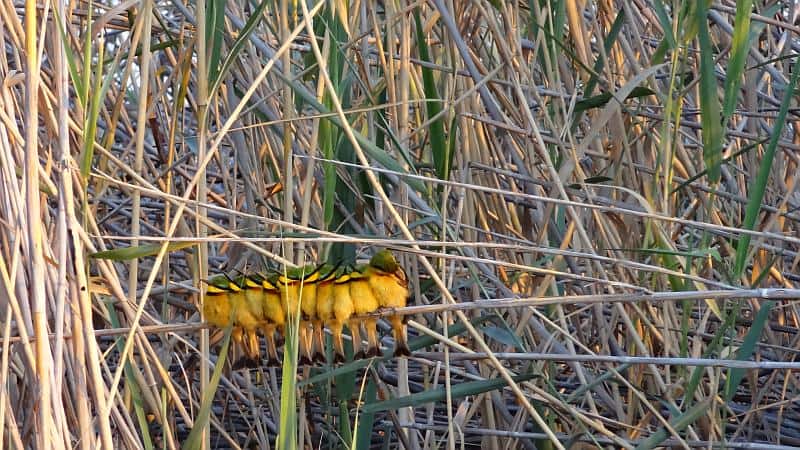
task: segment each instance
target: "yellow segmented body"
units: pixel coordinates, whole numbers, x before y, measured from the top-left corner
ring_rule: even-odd
[[[235,318],[235,322],[243,331],[243,344],[245,355],[248,360],[244,362],[247,365],[256,364],[260,359],[260,349],[258,340],[257,331],[262,325],[263,321],[263,317],[260,299],[257,294],[250,289],[245,289],[231,282],[229,297]]]

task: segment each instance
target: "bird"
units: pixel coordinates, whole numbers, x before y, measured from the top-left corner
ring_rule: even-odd
[[[228,298],[229,289],[227,288],[228,280],[222,280],[222,277],[215,277],[208,282],[202,308],[205,321],[211,325],[218,328],[225,328],[233,324],[233,319],[230,302]]]
[[[301,320],[305,312],[303,308],[303,300],[316,304],[316,287],[313,281],[317,275],[316,269],[312,264],[301,268],[288,269],[278,277],[278,286],[281,297],[281,304],[287,318],[293,321],[296,316],[299,324],[298,337],[301,352],[298,364],[307,365],[311,363],[311,339],[307,321]]]
[[[344,274],[336,278],[333,283],[332,291],[328,299],[328,305],[325,305],[325,309],[331,309],[327,316],[327,322],[333,336],[334,352],[334,362],[340,363],[345,361],[342,331],[344,324],[348,323],[354,311],[353,303],[348,284],[350,280],[350,274]],[[360,341],[359,333],[351,328],[351,333],[354,344]]]
[[[313,321],[316,316],[317,288],[317,283],[319,279],[319,273],[316,267],[312,273],[305,275],[302,279],[298,281],[299,287],[301,319],[299,336],[302,342],[300,347],[304,350],[303,361],[306,364],[311,364],[314,360],[315,356],[314,335],[314,323]]]
[[[335,320],[334,307],[334,284],[336,280],[335,274],[321,280],[317,286],[316,313],[316,317],[321,325],[315,329],[317,337],[317,345],[324,349],[324,343],[322,329],[322,324],[326,325],[330,328],[333,335],[334,348],[338,350],[337,343],[338,338],[336,329],[334,324]],[[339,327],[338,334],[341,335],[341,330]],[[335,359],[339,356],[335,354]],[[342,353],[342,361],[344,360]]]
[[[243,336],[237,339],[243,341],[243,346],[245,353],[245,357],[234,363],[234,368],[245,368],[256,367],[260,361],[260,349],[257,332],[261,325],[262,319],[260,302],[252,300],[252,297],[245,288],[245,277],[240,277],[230,283],[229,299],[234,317],[234,321]]]
[[[333,307],[332,299],[333,291],[333,286],[339,267],[338,265],[322,264],[317,269],[318,277],[315,283],[315,290],[314,309],[313,314],[309,309],[308,313],[311,318],[313,334],[312,335],[312,346],[313,350],[312,361],[320,363],[326,362],[325,354],[324,325],[326,319],[332,315]]]
[[[267,366],[274,366],[279,364],[275,334],[277,326],[283,326],[285,321],[280,304],[280,300],[277,293],[277,288],[272,284],[263,276],[259,274],[252,274],[245,277],[244,281],[246,298],[248,307],[252,312],[257,313],[257,317],[260,319],[258,327],[266,339],[267,347]]]
[[[275,352],[270,357],[269,364],[277,366],[279,362],[277,351],[277,347],[282,345],[285,334],[286,316],[282,307],[278,288],[275,283],[275,279],[270,280],[269,277],[261,277],[261,281],[264,291],[264,312],[267,320],[264,326],[264,332],[268,342],[273,341],[269,345],[275,348]],[[275,332],[279,333],[280,342],[275,341]]]
[[[406,306],[409,293],[406,273],[389,250],[384,249],[377,252],[370,260],[365,270],[368,282],[381,308],[400,308]],[[388,318],[392,326],[395,343],[394,357],[411,356],[407,341],[406,328],[401,315],[393,315]]]
[[[368,266],[359,266],[351,273],[349,285],[350,289],[350,296],[352,300],[355,315],[363,315],[375,312],[381,306],[378,301],[369,281],[370,272]],[[381,356],[381,353],[377,331],[377,318],[364,318],[363,322],[367,333],[368,345],[366,353],[361,350],[361,341],[355,342],[357,332],[354,336],[354,348],[359,348],[354,357],[357,358]],[[354,319],[349,322],[351,331],[355,329],[359,329],[361,325],[361,319]]]
[[[207,298],[203,306],[204,314],[208,323],[219,328],[233,327],[231,336],[237,347],[241,347],[244,351],[245,355],[233,364],[234,369],[252,366],[257,360],[258,339],[255,331],[258,326],[258,318],[248,309],[246,295],[239,282],[224,277],[216,277],[209,282],[207,290]]]
[[[263,289],[260,284],[246,276],[243,276],[237,281],[243,289],[244,299],[243,310],[240,314],[242,318],[242,323],[248,343],[250,363],[260,364],[260,345],[258,337],[258,331],[262,329],[266,320],[263,308]]]

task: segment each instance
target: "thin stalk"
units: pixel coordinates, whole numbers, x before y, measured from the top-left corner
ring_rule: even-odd
[[[151,56],[150,47],[151,40],[152,12],[153,4],[151,0],[143,0],[140,18],[143,20],[141,31],[141,53],[139,61],[140,69],[140,80],[135,141],[135,152],[133,164],[135,172],[143,175],[144,159],[144,141],[147,128],[147,115],[149,91],[149,80]],[[138,246],[138,237],[141,232],[141,195],[138,191],[132,194],[131,217],[131,246]],[[135,305],[138,282],[138,259],[134,258],[130,262],[129,268],[128,290],[129,300]],[[103,64],[99,60],[97,64]]]
[[[206,0],[197,0],[197,26],[198,30],[197,43],[198,132],[198,162],[209,160],[207,146],[207,116],[209,101],[209,81],[208,52],[207,7]],[[200,351],[201,355],[200,374],[201,396],[208,395],[211,374],[209,362],[210,347],[208,330],[200,330]],[[198,279],[208,279],[208,267],[207,263],[208,249],[208,243],[202,243],[198,246],[197,261],[199,271],[196,275]],[[205,203],[207,197],[206,164],[198,164],[197,185],[197,198]],[[207,230],[204,220],[207,216],[207,209],[199,205],[196,209],[196,228],[198,236],[202,238],[206,236]],[[211,445],[209,424],[205,421],[200,445],[200,449],[209,449]],[[198,302],[201,317],[204,321],[203,313],[204,293],[201,289]],[[174,230],[175,226],[180,219],[179,215],[181,211],[180,207],[173,218],[176,223],[168,224],[169,230]]]
[[[53,430],[51,400],[51,366],[52,360],[47,333],[47,318],[45,288],[45,270],[43,250],[43,236],[39,183],[38,114],[39,88],[40,80],[37,40],[38,34],[37,25],[38,13],[36,0],[25,0],[25,53],[26,57],[25,98],[25,170],[27,245],[29,291],[31,297],[34,333],[37,338],[36,349],[36,371],[38,379],[38,428],[39,448],[48,449],[53,446],[52,437]]]
[[[397,86],[400,90],[399,96],[398,117],[397,125],[399,140],[404,146],[408,148],[409,136],[409,104],[411,87],[410,83],[411,75],[410,71],[411,43],[411,22],[407,14],[401,14],[399,23],[400,31],[400,68]],[[397,365],[398,389],[398,395],[405,396],[410,394],[410,388],[408,380],[408,360],[400,359]],[[399,420],[406,422],[413,422],[415,414],[411,406],[398,410]],[[405,437],[410,446],[410,450],[419,450],[419,441],[416,433],[410,433],[404,429]],[[336,98],[337,108],[341,108]],[[397,222],[406,222],[400,218]]]
[[[285,120],[283,134],[283,181],[284,185],[283,208],[283,220],[292,224],[294,216],[293,196],[294,192],[293,158],[292,147],[294,133],[292,121],[294,107],[292,86],[286,83],[283,90],[283,115]],[[289,38],[290,29],[289,18],[289,0],[280,0],[280,29],[282,42],[286,42]],[[292,78],[291,69],[291,52],[287,51],[282,56],[282,69],[287,80]],[[294,262],[294,249],[292,244],[284,246],[283,250],[286,259]]]

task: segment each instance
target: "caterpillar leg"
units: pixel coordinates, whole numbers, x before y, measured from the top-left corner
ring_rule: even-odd
[[[334,363],[344,363],[345,361],[344,345],[342,333],[343,325],[341,322],[335,321],[328,323],[333,336],[334,354]]]
[[[377,319],[370,318],[364,320],[364,324],[366,329],[367,334],[368,346],[366,355],[371,358],[372,357],[382,357],[382,352],[380,348],[380,343],[377,332]]]
[[[395,342],[395,347],[394,356],[396,357],[411,356],[411,352],[407,344],[407,335],[406,326],[403,322],[403,318],[400,316],[393,316],[389,319],[392,325]]]
[[[349,320],[349,326],[351,334],[354,354],[354,359],[362,359],[366,356],[362,349],[361,330],[361,320]]]
[[[313,351],[312,360],[318,363],[326,363],[325,352],[325,348],[324,333],[323,322],[319,320],[316,320],[312,322],[313,331],[312,342]]]

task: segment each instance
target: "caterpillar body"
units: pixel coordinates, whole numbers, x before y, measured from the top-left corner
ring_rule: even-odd
[[[324,326],[330,330],[333,338],[334,362],[345,362],[343,329],[346,324],[351,334],[356,358],[380,356],[381,352],[376,318],[356,318],[383,308],[396,308],[406,306],[409,294],[405,272],[389,250],[380,250],[367,264],[348,270],[326,264],[292,269],[282,273],[256,274],[230,278],[222,274],[209,280],[203,307],[206,322],[216,328],[233,327],[232,340],[244,350],[243,365],[251,366],[261,361],[259,335],[263,335],[266,342],[268,365],[279,365],[278,349],[281,337],[286,336],[287,321],[298,318],[299,363],[325,362]],[[395,342],[395,356],[409,356],[405,326],[401,316],[390,316]],[[367,347],[362,349],[361,331],[366,331]]]

